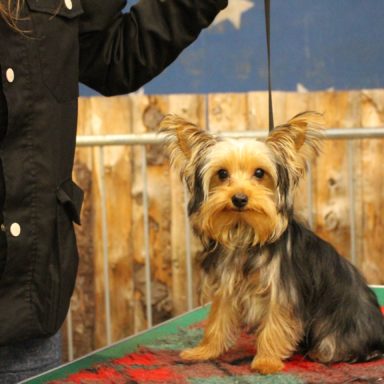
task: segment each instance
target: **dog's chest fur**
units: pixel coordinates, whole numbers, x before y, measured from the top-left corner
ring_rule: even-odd
[[[239,318],[244,325],[255,326],[260,322],[270,306],[279,303],[282,299],[282,292],[277,292],[277,288],[280,280],[280,258],[277,256],[271,259],[266,252],[251,256],[248,249],[226,249],[220,251],[220,255],[215,268],[213,268],[206,274],[204,279],[206,288],[208,286],[208,294],[212,297],[219,295],[224,298],[234,306]]]

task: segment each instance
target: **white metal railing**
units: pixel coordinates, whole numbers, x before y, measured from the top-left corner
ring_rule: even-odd
[[[142,147],[141,158],[141,169],[143,181],[144,234],[144,243],[146,290],[146,302],[148,327],[152,327],[153,323],[152,317],[151,276],[149,232],[149,221],[147,179],[147,159],[146,144],[162,144],[164,138],[161,134],[151,133],[141,134],[106,135],[88,136],[77,136],[77,147],[97,147],[99,152],[100,181],[102,230],[103,258],[105,297],[104,295],[106,315],[105,320],[107,345],[112,344],[109,272],[108,230],[106,200],[106,189],[104,167],[104,149],[108,146],[128,146],[137,145]],[[334,128],[325,130],[324,138],[330,140],[341,139],[348,140],[347,160],[348,164],[348,198],[351,207],[355,205],[355,187],[354,166],[355,160],[354,156],[353,143],[354,139],[363,139],[384,138],[384,127],[377,128]],[[187,288],[187,307],[190,311],[193,306],[192,258],[190,230],[187,211],[187,195],[186,190],[184,186],[184,194],[185,236]],[[266,137],[267,131],[245,131],[241,132],[222,132],[220,136],[238,139],[245,138],[261,139]],[[308,168],[307,181],[308,221],[310,226],[313,226],[312,210],[313,206],[312,171],[310,164]],[[351,240],[350,247],[351,259],[354,264],[357,260],[355,239],[356,235],[356,221],[354,210],[350,208],[350,224]],[[73,330],[71,309],[67,316],[68,349],[68,359],[73,360]]]
[[[102,135],[86,135],[77,137],[77,146],[103,146],[126,145],[136,145],[159,144],[163,142],[164,138],[162,134],[150,133],[143,133],[139,134],[124,134]],[[325,130],[324,139],[357,139],[380,138],[384,138],[384,127],[380,127],[378,128],[333,128]],[[236,132],[221,132],[220,136],[240,139],[249,138],[262,139],[267,136],[267,131],[238,131]]]

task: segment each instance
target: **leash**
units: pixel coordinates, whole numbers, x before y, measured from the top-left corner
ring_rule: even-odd
[[[265,10],[265,21],[266,31],[267,53],[267,59],[268,81],[268,97],[269,119],[269,132],[271,132],[274,128],[273,109],[272,96],[271,73],[271,69],[270,36],[270,0],[264,0]]]

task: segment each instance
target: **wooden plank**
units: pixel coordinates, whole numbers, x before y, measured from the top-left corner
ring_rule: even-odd
[[[247,94],[234,94],[228,93],[226,94],[214,94],[208,95],[208,117],[209,121],[208,126],[210,131],[215,132],[219,132],[242,131],[247,130],[248,123],[247,114]]]
[[[130,216],[132,194],[126,192],[131,189],[131,165],[129,161],[132,149],[128,147],[118,146],[104,147],[104,168],[106,195],[106,204],[108,235],[109,273],[112,337],[113,341],[132,333],[133,318],[130,309],[133,304],[132,273],[133,273],[130,246],[128,239],[131,231],[131,221],[126,218]],[[104,266],[101,200],[101,174],[103,170],[100,165],[100,153],[98,148],[93,148],[92,164],[94,183],[95,187],[93,192],[94,216],[94,247],[95,289],[96,296],[95,305],[96,316],[95,327],[95,346],[100,347],[106,344],[105,297]],[[107,99],[96,97],[90,99],[92,117],[90,121],[92,134],[98,135],[102,134],[130,133],[130,99],[126,97],[119,97]]]
[[[169,251],[171,207],[169,180],[169,167],[166,161],[165,155],[160,146],[150,145],[146,147],[147,176],[149,219],[149,237],[150,243],[149,254],[151,262],[151,306],[154,325],[172,316],[173,311],[171,296],[172,285],[171,256]],[[145,182],[142,171],[143,149],[138,146],[133,149],[132,164],[134,181],[132,193],[134,197],[132,208],[133,215],[132,219],[133,229],[131,237],[133,254],[135,266],[135,286],[136,308],[142,312],[136,319],[146,319],[147,307],[145,268],[144,209],[143,204]],[[132,98],[134,105],[132,123],[133,133],[157,132],[159,128],[159,123],[163,116],[168,110],[168,97],[142,95]],[[144,329],[148,324],[135,322],[135,332]]]
[[[142,169],[143,155],[142,149],[138,146],[132,147],[132,155],[130,160],[132,171],[132,187],[130,192],[132,196],[131,210],[131,214],[130,218],[132,230],[129,238],[130,246],[130,250],[133,260],[134,273],[133,282],[135,303],[134,332],[138,332],[147,328],[146,305],[146,294],[145,263],[145,244],[143,199],[144,197],[144,185]],[[145,133],[147,130],[144,124],[143,117],[145,112],[148,107],[148,98],[143,95],[136,95],[131,97],[132,103],[131,129],[134,134]]]
[[[359,264],[368,281],[373,284],[384,284],[384,260],[383,256],[384,242],[383,230],[384,226],[384,139],[367,139],[365,140],[360,140],[358,144],[360,150],[356,162],[356,176],[358,191],[358,202],[360,205],[360,213],[363,243],[362,252],[362,256],[359,260]],[[382,127],[384,124],[384,90],[362,90],[361,106],[362,110],[361,115],[361,123],[363,127]]]
[[[318,158],[313,172],[314,178],[315,229],[318,234],[333,245],[343,256],[351,258],[350,209],[354,209],[349,201],[348,154],[347,142],[343,140],[324,140],[322,154]],[[324,114],[325,128],[351,128],[359,126],[359,108],[360,92],[319,92],[311,95],[310,108]]]
[[[169,175],[170,189],[172,206],[171,209],[171,232],[172,276],[173,315],[184,313],[188,308],[188,291],[186,246],[188,226],[186,228],[188,218],[186,217],[185,206],[188,200],[188,195],[183,194],[185,193],[183,183],[177,170],[169,169]],[[169,111],[183,117],[202,128],[206,128],[206,107],[207,101],[205,96],[195,95],[173,95],[169,97]],[[189,237],[191,241],[190,251],[193,260],[201,250],[200,242],[193,235],[189,230]],[[192,274],[193,293],[192,304],[194,307],[198,302],[198,291],[196,269],[193,267]]]

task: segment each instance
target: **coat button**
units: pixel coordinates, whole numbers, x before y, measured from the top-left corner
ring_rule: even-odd
[[[13,83],[13,82],[15,78],[15,74],[13,69],[12,68],[8,68],[6,71],[6,78],[9,83]]]
[[[21,234],[21,228],[19,224],[17,223],[12,223],[10,227],[10,232],[12,236],[17,237]]]
[[[72,0],[65,0],[64,3],[67,9],[70,10],[74,7],[73,6]]]

